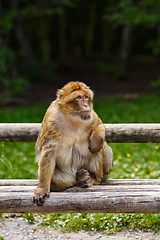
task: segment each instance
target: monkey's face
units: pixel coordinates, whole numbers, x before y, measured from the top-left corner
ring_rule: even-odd
[[[68,100],[69,101],[62,100],[59,104],[59,106],[62,112],[72,117],[72,120],[75,120],[77,119],[73,117],[79,117],[80,119],[85,120],[89,120],[91,117],[91,111],[93,106],[92,105],[92,100],[89,93],[84,91],[77,91],[68,96],[66,100]]]
[[[92,105],[90,98],[91,97],[87,94],[79,93],[77,97],[73,100],[75,106],[76,112],[75,111],[76,115],[81,116],[79,117],[83,120],[87,120],[90,119],[91,115],[90,116]]]
[[[93,100],[93,92],[90,90],[91,89],[84,84],[79,82],[70,82],[57,92],[57,99],[60,110],[64,113],[71,117],[73,121],[77,121],[77,117],[81,119],[82,120],[87,120],[91,118],[91,112],[93,108],[92,102]]]

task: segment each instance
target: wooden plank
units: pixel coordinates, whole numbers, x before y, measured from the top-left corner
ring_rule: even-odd
[[[25,180],[21,179],[17,180],[16,179],[12,180],[0,180],[0,212],[13,213],[60,213],[120,213],[160,213],[160,179],[109,179],[106,185],[100,185],[89,188],[84,189],[77,187],[70,188],[63,192],[50,192],[50,198],[47,198],[43,206],[39,207],[32,203],[32,199],[33,193],[38,183],[38,180]]]
[[[43,206],[38,207],[37,205],[32,203],[32,197],[33,193],[29,192],[21,192],[18,195],[17,192],[5,192],[0,193],[0,212],[11,213],[160,213],[160,193],[156,191],[152,191],[150,192],[132,192],[134,193],[126,192],[78,192],[70,194],[66,192],[59,192],[50,194],[50,198],[47,198]]]
[[[38,184],[38,180],[36,179],[32,179],[34,180],[30,179],[0,179],[0,186],[37,186]]]
[[[105,124],[106,130],[106,141],[109,142],[145,142],[152,142],[159,143],[160,141],[160,124]],[[14,123],[16,124],[10,123],[6,124],[1,122],[0,127],[0,142],[32,142],[36,141],[40,128],[41,124],[39,123]]]
[[[71,191],[72,193],[79,192],[87,192],[85,193],[92,192],[131,192],[129,193],[136,192],[160,192],[160,185],[121,185],[97,185],[89,188],[87,188],[73,187],[66,190],[63,192],[67,192],[69,194]],[[0,186],[0,192],[31,192],[33,193],[35,191],[36,187],[37,186]],[[55,193],[56,195],[56,192]]]
[[[160,185],[160,179],[108,179],[105,185],[138,185]],[[0,186],[37,186],[38,184],[38,180],[36,179],[0,179]],[[104,185],[99,185],[102,186]]]
[[[108,179],[106,182],[107,186],[108,184],[115,185],[160,185],[160,179]]]

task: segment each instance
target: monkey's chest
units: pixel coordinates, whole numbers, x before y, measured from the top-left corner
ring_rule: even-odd
[[[57,159],[57,167],[61,169],[65,172],[70,172],[76,173],[78,169],[79,169],[86,166],[91,158],[92,154],[89,150],[88,147],[89,143],[88,140],[81,142],[77,142],[75,141],[73,145],[65,147],[64,145],[63,151],[61,148],[61,151]]]
[[[81,156],[90,157],[92,153],[90,152],[88,148],[89,144],[88,140],[81,142],[75,142],[74,146],[73,146],[76,152],[76,150],[77,150]]]
[[[63,141],[64,151],[68,151],[66,152],[71,153],[71,158],[72,156],[73,150],[81,155],[82,156],[89,157],[93,154],[88,150],[89,144],[88,135],[83,131],[77,130],[77,132],[70,133],[69,136],[69,138],[67,138],[68,136],[65,136],[65,139]]]

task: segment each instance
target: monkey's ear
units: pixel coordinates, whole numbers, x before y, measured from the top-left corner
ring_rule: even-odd
[[[62,99],[63,94],[63,90],[61,89],[59,90],[58,90],[56,95],[58,99]]]

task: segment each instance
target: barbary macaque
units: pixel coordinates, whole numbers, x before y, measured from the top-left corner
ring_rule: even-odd
[[[88,86],[81,82],[70,82],[58,91],[56,100],[52,102],[44,117],[40,131],[36,144],[36,149],[37,159],[39,163],[39,181],[38,186],[33,195],[33,202],[39,206],[43,205],[45,196],[49,197],[50,191],[61,191],[74,186],[78,186],[85,188],[105,182],[112,167],[113,161],[113,153],[111,148],[105,141],[105,127],[102,122],[93,109],[93,93]]]

